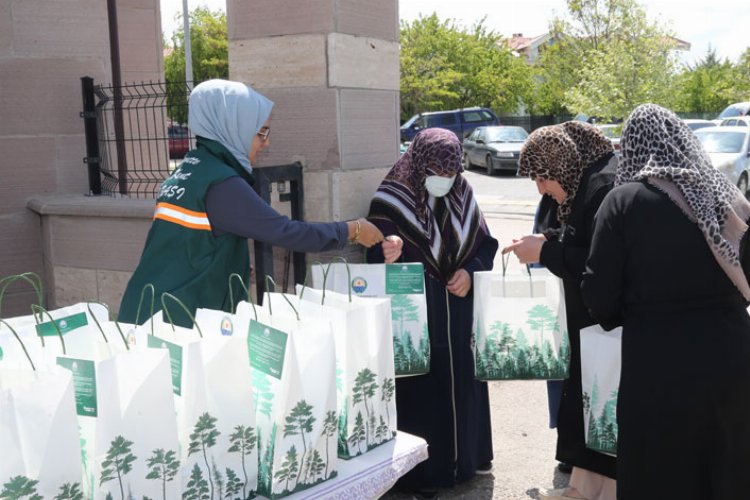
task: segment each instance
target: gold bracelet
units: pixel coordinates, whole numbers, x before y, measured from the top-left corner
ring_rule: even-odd
[[[350,242],[355,242],[358,240],[360,233],[361,227],[360,222],[358,219],[354,222],[356,223],[356,227],[354,236],[350,239]]]

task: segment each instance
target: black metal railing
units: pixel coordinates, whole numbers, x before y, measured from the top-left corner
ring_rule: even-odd
[[[84,161],[88,165],[90,194],[120,195],[138,198],[154,198],[161,182],[167,177],[175,165],[194,144],[194,140],[186,125],[172,121],[170,117],[178,117],[186,122],[187,110],[187,100],[191,87],[190,82],[147,82],[127,84],[121,86],[95,85],[91,77],[82,77],[82,84],[84,125],[86,133],[87,152]]]

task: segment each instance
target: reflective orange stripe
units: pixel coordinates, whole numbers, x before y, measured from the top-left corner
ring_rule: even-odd
[[[193,211],[168,203],[161,202],[156,205],[155,213],[153,219],[160,219],[180,225],[191,229],[204,230],[212,230],[206,213]]]

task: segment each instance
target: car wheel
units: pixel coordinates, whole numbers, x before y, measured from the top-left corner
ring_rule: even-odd
[[[465,171],[466,170],[470,170],[471,166],[472,166],[469,160],[468,153],[464,152],[462,158],[462,165]]]
[[[487,175],[492,176],[493,174],[494,169],[493,162],[491,155],[488,154],[486,157],[486,169]]]
[[[748,191],[748,179],[746,174],[742,174],[738,182],[738,187],[741,193],[746,197],[747,197]]]

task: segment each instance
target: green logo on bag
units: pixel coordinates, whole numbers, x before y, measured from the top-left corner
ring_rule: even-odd
[[[390,295],[399,294],[424,294],[424,269],[422,264],[386,264],[386,294]]]
[[[80,313],[55,320],[56,329],[52,322],[47,322],[36,325],[36,331],[39,336],[58,336],[57,330],[58,328],[63,335],[80,327],[88,325],[86,313]]]
[[[368,285],[366,280],[362,277],[356,277],[352,280],[351,285],[352,289],[355,293],[360,294],[366,290]]]

